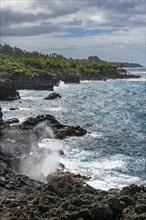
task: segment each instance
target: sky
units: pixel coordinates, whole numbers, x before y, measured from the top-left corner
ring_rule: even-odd
[[[0,32],[0,43],[2,44],[6,43],[12,46],[16,46],[28,51],[37,51],[49,54],[54,53],[61,54],[66,57],[81,58],[87,58],[88,56],[95,55],[104,60],[110,61],[131,62],[139,63],[146,66],[146,27],[146,0],[0,0],[1,14],[1,18],[0,23],[1,27]]]

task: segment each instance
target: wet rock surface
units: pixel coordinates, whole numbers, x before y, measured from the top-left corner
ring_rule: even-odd
[[[20,99],[19,91],[18,93],[15,88],[12,87],[0,86],[0,101],[13,101],[19,99]]]
[[[8,119],[5,121],[7,125],[8,124],[12,124],[19,123],[19,120],[16,118],[11,118],[9,119]]]
[[[45,100],[53,100],[59,98],[63,98],[57,93],[51,93],[50,95],[45,98]]]
[[[37,143],[46,137],[52,137],[52,130],[55,138],[65,138],[69,136],[80,135],[84,135],[87,131],[77,125],[77,127],[62,125],[52,115],[39,115],[39,116],[29,118],[22,123],[17,125],[10,125],[5,121],[1,122],[0,126],[2,133],[0,137],[0,215],[0,219],[10,220],[18,219],[22,220],[31,219],[65,220],[146,220],[146,187],[133,185],[125,187],[121,190],[117,189],[112,189],[108,191],[98,190],[95,189],[86,184],[88,178],[80,175],[73,174],[69,172],[62,172],[64,165],[59,163],[60,168],[56,173],[48,174],[47,179],[40,173],[40,179],[34,180],[25,175],[21,175],[22,171],[20,168],[21,163],[31,157],[31,152],[35,147],[35,154],[33,158],[36,164],[43,156],[51,153],[51,149],[39,148]],[[60,156],[64,156],[64,152],[62,151],[57,152]],[[52,128],[48,132],[47,128]]]
[[[79,126],[72,126],[64,125],[57,121],[54,116],[50,115],[40,115],[36,117],[31,117],[24,121],[19,127],[24,130],[32,130],[35,126],[34,132],[38,138],[40,138],[41,135],[39,134],[44,133],[42,134],[46,137],[45,138],[50,137],[49,135],[51,134],[44,132],[42,132],[42,128],[43,129],[44,129],[50,126],[53,131],[55,136],[55,138],[62,139],[66,138],[67,137],[78,136],[82,136],[86,134],[87,132],[87,131]],[[43,126],[37,126],[37,125],[42,122],[43,124]],[[45,137],[41,137],[42,138],[44,138]]]

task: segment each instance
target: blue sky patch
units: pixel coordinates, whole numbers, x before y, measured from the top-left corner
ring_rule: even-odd
[[[68,28],[70,29],[66,29],[66,33],[67,32],[71,34],[71,36],[76,37],[81,37],[87,35],[96,35],[106,33],[112,33],[113,31],[117,31],[117,29],[111,29],[107,30],[103,29],[90,29],[76,28]]]

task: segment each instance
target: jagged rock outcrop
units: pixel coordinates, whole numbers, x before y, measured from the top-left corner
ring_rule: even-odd
[[[0,86],[0,101],[13,101],[19,99],[20,99],[19,91],[18,93],[15,88],[12,87]]]
[[[61,138],[65,138],[69,135],[73,135],[78,134],[77,130],[81,130],[80,136],[86,133],[86,130],[77,127],[61,125],[52,115],[40,115],[40,116],[29,118],[19,125],[8,126],[7,122],[3,121],[3,134],[0,138],[0,199],[1,205],[0,214],[0,218],[5,220],[14,219],[31,219],[70,220],[139,220],[146,220],[146,186],[141,186],[133,185],[125,187],[121,190],[117,189],[112,189],[108,191],[96,190],[84,182],[89,179],[83,176],[70,173],[71,172],[58,172],[53,174],[49,174],[46,179],[46,184],[39,181],[33,180],[27,176],[21,174],[20,165],[22,161],[26,162],[26,158],[31,157],[30,150],[30,141],[34,142],[32,146],[37,148],[34,141],[36,137],[36,144],[40,137],[45,126],[50,126],[55,133],[56,137],[60,138],[59,134],[61,133]],[[48,149],[39,148],[41,149],[36,149],[38,153],[34,157],[36,165],[39,161],[39,158],[52,152]],[[60,151],[59,154],[64,156],[64,152]],[[65,133],[62,137],[62,129],[63,129]],[[65,167],[61,163],[60,166]]]
[[[12,124],[19,123],[19,119],[15,118],[12,118],[8,119],[4,122],[7,124]]]
[[[138,220],[136,219],[145,220],[146,218],[146,207],[145,203],[146,199],[146,187],[133,185],[125,187],[121,190],[116,189],[107,191],[97,190],[86,184],[84,178],[81,176],[70,173],[58,173],[51,178],[47,184],[32,180],[29,177],[19,174],[10,168],[8,162],[10,158],[0,155],[3,162],[3,170],[0,165],[1,172],[0,187],[1,192],[0,196],[1,204],[1,212],[0,217],[5,220],[14,219],[39,219],[62,220],[118,220]],[[131,191],[133,192],[131,196]]]
[[[45,122],[45,125],[43,127],[39,127],[39,129],[35,128],[35,133],[39,138],[40,134],[41,133],[45,133],[40,129],[45,128],[45,126],[51,127],[54,133],[55,137],[59,139],[63,139],[67,137],[78,136],[82,136],[86,134],[87,132],[87,131],[79,126],[73,126],[63,125],[58,122],[55,118],[54,116],[50,115],[40,115],[36,117],[31,117],[25,120],[20,126],[20,128],[25,130],[28,129],[30,130],[36,126],[41,122]]]
[[[0,124],[1,135],[2,133],[1,142],[1,147],[5,149],[6,152],[13,153],[15,150],[15,155],[18,157],[28,154],[32,148],[38,149],[38,142],[45,138],[54,138],[63,139],[67,137],[77,136],[81,136],[86,135],[87,131],[79,126],[73,126],[63,125],[55,119],[55,117],[51,115],[40,115],[36,117],[31,117],[25,120],[23,123],[10,126],[8,125],[14,123],[18,123],[18,120],[14,119],[6,121],[2,121],[4,122]]]
[[[63,98],[57,93],[53,93],[49,94],[46,98],[43,99],[48,100],[53,100],[59,98]]]

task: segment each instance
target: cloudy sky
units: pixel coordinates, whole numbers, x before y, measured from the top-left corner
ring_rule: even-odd
[[[105,60],[112,61],[119,61],[138,62],[145,65],[146,35],[145,23],[146,21],[146,0],[1,0],[1,43],[7,43],[12,46],[16,46],[29,51],[35,50],[45,53],[58,53],[68,57],[81,58],[85,58],[91,55],[96,55]]]

